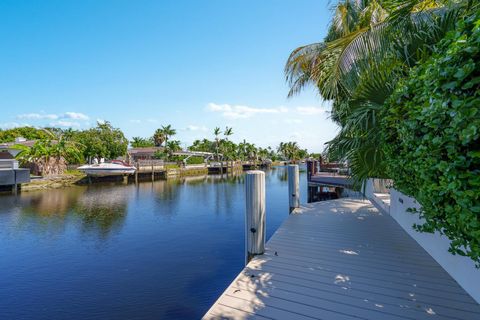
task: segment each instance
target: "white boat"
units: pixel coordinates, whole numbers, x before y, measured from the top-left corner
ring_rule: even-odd
[[[136,168],[127,164],[122,161],[116,160],[112,160],[114,161],[97,164],[84,165],[77,168],[77,170],[83,171],[86,175],[91,176],[95,176],[100,177],[109,176],[126,175],[135,174]]]

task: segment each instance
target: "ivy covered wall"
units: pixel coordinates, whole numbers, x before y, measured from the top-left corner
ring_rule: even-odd
[[[414,69],[408,78],[397,85],[395,91],[383,109],[383,145],[388,176],[394,180],[395,188],[417,199],[422,207],[420,214],[426,220],[425,224],[415,227],[421,231],[432,232],[437,229],[452,240],[450,250],[454,254],[467,255],[480,265],[480,58],[480,13],[478,12],[463,20],[458,22],[456,30],[450,33],[436,47],[433,55]]]

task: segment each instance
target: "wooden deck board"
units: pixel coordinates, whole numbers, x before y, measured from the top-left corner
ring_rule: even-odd
[[[267,243],[265,254],[254,258],[230,285],[207,313],[203,319],[321,319],[325,320],[378,319],[480,319],[480,306],[389,216],[377,210],[370,202],[362,200],[341,199],[310,204],[300,209],[296,214],[290,215]]]

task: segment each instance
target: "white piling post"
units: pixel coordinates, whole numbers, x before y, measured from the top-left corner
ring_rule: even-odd
[[[288,181],[289,203],[289,213],[291,213],[297,208],[299,208],[300,204],[299,181],[299,169],[298,165],[289,165],[288,168]]]
[[[246,263],[248,263],[254,256],[263,254],[265,250],[265,231],[266,225],[265,218],[265,172],[258,170],[248,171],[245,178],[246,192],[246,225],[245,223],[246,231]]]

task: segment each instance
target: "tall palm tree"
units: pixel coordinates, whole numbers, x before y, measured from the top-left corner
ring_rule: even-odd
[[[159,129],[156,130],[153,136],[154,143],[156,147],[159,147],[164,143],[165,139],[166,138],[163,130],[159,128]]]
[[[286,78],[290,86],[289,96],[299,93],[306,86],[312,84],[316,86],[322,98],[333,101],[332,118],[341,128],[340,132],[328,145],[329,153],[349,161],[355,178],[360,182],[370,176],[382,175],[382,154],[379,141],[378,119],[382,106],[391,93],[398,79],[406,75],[408,71],[420,58],[431,50],[429,45],[437,43],[447,31],[452,29],[457,18],[472,1],[437,0],[342,0],[337,3],[331,25],[327,36],[323,42],[299,47],[292,52],[285,67]]]
[[[171,124],[166,126],[162,126],[161,130],[162,130],[163,133],[165,138],[165,146],[166,144],[167,146],[169,137],[170,137],[176,134],[176,130],[172,128]]]
[[[219,152],[219,147],[220,141],[219,137],[222,132],[221,131],[219,127],[215,127],[213,132],[215,137],[215,151],[217,160],[218,162]]]
[[[222,147],[222,152],[227,158],[227,168],[228,166],[228,159],[231,159],[232,161],[231,167],[233,168],[233,162],[232,155],[234,151],[234,144],[230,143],[229,138],[229,136],[233,135],[233,128],[231,127],[226,126],[225,131],[224,129],[225,144],[226,144],[223,149]]]
[[[169,155],[172,156],[173,153],[177,151],[181,150],[181,144],[179,140],[173,140],[166,142],[166,149]]]

